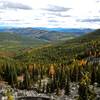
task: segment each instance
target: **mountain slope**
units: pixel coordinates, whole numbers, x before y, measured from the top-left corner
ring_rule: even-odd
[[[34,49],[29,52],[27,52],[23,54],[16,57],[18,59],[20,58],[21,60],[27,62],[25,61],[29,62],[27,61],[31,60],[31,62],[40,63],[66,63],[70,60],[76,57],[78,56],[76,55],[82,55],[84,56],[86,52],[91,51],[91,48],[93,49],[92,51],[97,51],[95,50],[99,51],[98,50],[100,51],[100,30],[97,30],[91,33],[89,33],[83,36],[79,37],[78,38],[67,41],[60,44],[58,44],[50,46],[37,49]]]
[[[73,33],[69,32],[71,33],[65,32],[54,31],[50,30],[52,31],[48,30],[44,30],[32,28],[12,28],[10,29],[3,29],[5,30],[1,29],[2,32],[5,32],[16,33],[20,35],[24,35],[28,37],[37,38],[43,40],[52,42],[53,41],[65,40],[76,37],[78,35]]]
[[[14,51],[19,50],[22,48],[24,49],[25,48],[37,47],[42,45],[46,43],[49,43],[47,42],[42,40],[36,39],[38,38],[33,38],[25,36],[19,35],[15,33],[0,32],[0,50],[6,50],[7,51],[12,50],[16,50]]]

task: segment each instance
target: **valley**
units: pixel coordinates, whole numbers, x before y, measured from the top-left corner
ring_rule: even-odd
[[[85,100],[83,99],[90,100],[99,100],[100,98],[100,29],[78,36],[74,34],[75,33],[69,35],[68,33],[63,33],[52,31],[49,32],[45,31],[36,32],[36,34],[30,33],[29,35],[25,34],[20,34],[11,32],[11,31],[7,33],[5,32],[0,32],[0,81],[3,82],[7,82],[8,85],[10,85],[11,89],[17,89],[24,92],[24,90],[29,91],[35,91],[36,95],[39,96],[39,94],[43,96],[44,95],[49,97],[53,96],[53,99],[58,100],[62,99],[63,100]],[[9,96],[13,96],[14,92],[7,90],[7,94],[6,92],[5,95],[9,94]],[[26,96],[23,93],[22,96]],[[72,38],[70,39],[65,39],[67,38]],[[4,96],[4,92],[2,92],[3,94]],[[32,92],[33,94],[34,96],[34,92]]]

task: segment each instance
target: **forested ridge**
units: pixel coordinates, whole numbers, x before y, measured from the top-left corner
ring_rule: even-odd
[[[96,82],[98,87],[100,86],[100,29],[98,29],[98,30],[80,37],[63,42],[58,44],[52,45],[47,45],[43,47],[34,49],[29,49],[31,50],[24,51],[23,50],[21,54],[14,55],[13,57],[8,57],[4,56],[0,57],[0,80],[5,81],[6,81],[13,87],[15,87],[21,89],[30,89],[36,87],[36,90],[40,93],[55,93],[60,96],[60,90],[64,89],[66,95],[70,95],[70,83],[76,82],[79,85],[78,92],[79,95],[77,99],[80,100],[85,100],[83,99],[90,100],[95,100],[96,94],[92,87],[91,89],[90,85],[94,86]]]

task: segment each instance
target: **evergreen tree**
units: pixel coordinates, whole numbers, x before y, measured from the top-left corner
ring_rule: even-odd
[[[100,65],[98,65],[97,69],[98,67],[97,74],[97,82],[99,87],[100,85]]]
[[[30,75],[27,69],[28,68],[25,68],[24,79],[23,84],[25,89],[29,89],[30,87]]]
[[[79,95],[79,99],[77,100],[95,100],[95,95],[96,97],[95,92],[92,91],[94,90],[91,90],[90,86],[89,88],[90,84],[89,73],[85,73],[82,78],[79,84],[79,88],[78,91]]]
[[[70,93],[70,71],[67,67],[67,81],[65,85],[65,95],[69,95]]]
[[[57,80],[57,84],[56,95],[58,95],[59,97],[60,93],[59,82]]]
[[[89,93],[88,95],[89,87],[89,81],[90,81],[88,77],[88,76],[87,72],[82,78],[79,84],[79,89],[78,90],[79,96],[79,100],[88,100],[88,99]]]
[[[46,93],[50,93],[50,87],[49,83],[47,83],[46,88]]]
[[[94,84],[96,81],[96,67],[94,63],[92,67],[91,78],[91,84]]]
[[[15,85],[17,82],[17,74],[16,67],[12,64],[13,65],[7,64],[4,70],[4,75],[5,79],[8,83],[9,84],[13,87],[15,87]]]

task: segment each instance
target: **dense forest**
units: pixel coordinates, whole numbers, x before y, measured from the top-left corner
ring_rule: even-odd
[[[39,93],[48,93],[46,94],[52,93],[56,93],[56,95],[61,95],[60,90],[65,90],[65,95],[70,95],[70,83],[74,82],[78,84],[78,91],[79,97],[78,95],[77,100],[95,100],[96,96],[96,94],[94,90],[95,83],[97,83],[97,86],[100,87],[100,29],[99,29],[95,31],[74,39],[68,40],[60,43],[48,45],[47,44],[44,46],[39,48],[26,50],[24,52],[23,50],[19,53],[15,55],[10,57],[8,56],[0,56],[0,79],[1,81],[5,81],[14,88],[25,89],[34,89]],[[89,87],[92,86],[93,88]]]

